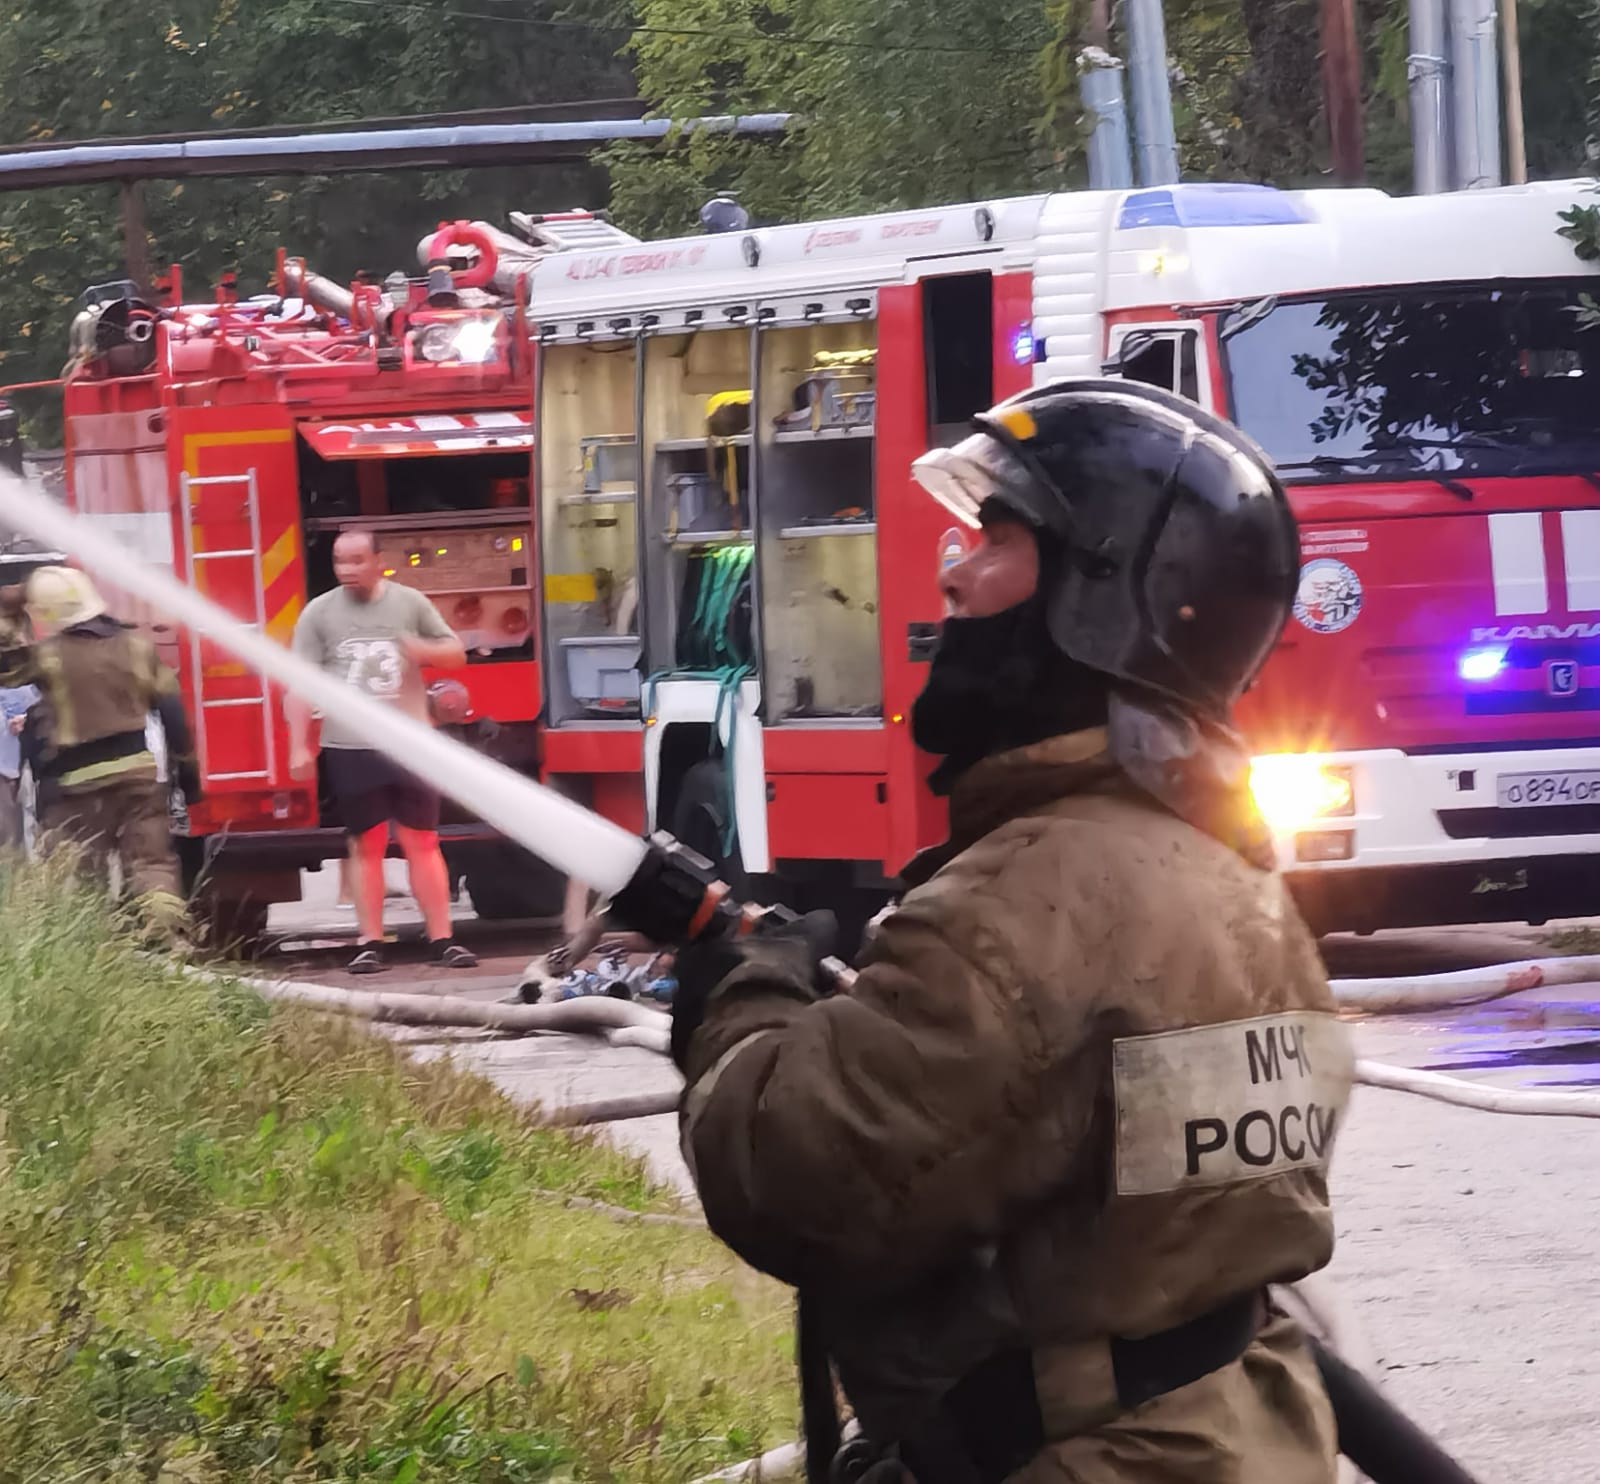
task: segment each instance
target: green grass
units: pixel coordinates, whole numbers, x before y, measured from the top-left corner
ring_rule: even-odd
[[[1559,954],[1573,956],[1600,954],[1600,927],[1583,924],[1552,930],[1545,939],[1548,949]]]
[[[269,1007],[246,989],[202,984],[142,957],[106,903],[53,868],[0,874],[0,1480],[5,1484],[211,1481],[685,1479],[795,1436],[788,1299],[696,1228],[623,1222],[562,1201],[576,1195],[636,1209],[671,1206],[631,1159],[575,1135],[534,1127],[486,1083],[439,1063],[411,1063],[388,1042],[334,1019]]]

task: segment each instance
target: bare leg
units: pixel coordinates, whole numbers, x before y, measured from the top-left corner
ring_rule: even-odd
[[[570,876],[567,880],[562,916],[562,931],[565,938],[572,939],[581,931],[588,913],[588,905],[590,893],[588,885]]]
[[[426,935],[431,942],[451,937],[450,892],[448,873],[436,832],[416,830],[397,824],[396,829],[402,851],[407,861],[411,891],[424,917]]]
[[[355,903],[359,942],[381,942],[383,935],[384,876],[383,863],[388,841],[389,825],[385,823],[349,838],[349,857],[351,881]]]

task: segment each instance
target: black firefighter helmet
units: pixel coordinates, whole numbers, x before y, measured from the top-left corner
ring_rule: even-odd
[[[1055,381],[1019,394],[974,419],[978,432],[952,448],[935,450],[916,461],[913,471],[921,484],[968,525],[979,525],[981,507],[990,500],[1034,528],[1049,559],[1046,610],[1050,638],[1071,659],[1210,721],[1221,722],[1272,651],[1291,609],[1297,584],[1299,540],[1286,497],[1264,452],[1240,430],[1175,394],[1132,381],[1086,378]]]

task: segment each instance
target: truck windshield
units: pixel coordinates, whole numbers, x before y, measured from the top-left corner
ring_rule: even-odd
[[[1230,314],[1222,319],[1234,419],[1266,448],[1286,477],[1296,481],[1548,473],[1592,473],[1600,468],[1600,315],[1585,299],[1593,283],[1545,281],[1484,286],[1425,286],[1284,302],[1228,336]]]

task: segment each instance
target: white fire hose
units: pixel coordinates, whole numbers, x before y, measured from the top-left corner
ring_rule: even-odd
[[[1600,955],[1523,961],[1445,973],[1397,978],[1343,979],[1331,980],[1331,987],[1341,1008],[1371,1013],[1407,1013],[1467,1006],[1541,987],[1600,982]]]
[[[603,1035],[611,1045],[640,1047],[665,1056],[669,1048],[669,1017],[660,1010],[599,995],[552,1004],[489,1003],[457,996],[357,992],[316,984],[248,977],[240,980],[269,998],[318,1008],[378,1023],[466,1027],[516,1034],[560,1032]],[[1373,1013],[1433,1010],[1480,1003],[1540,986],[1600,982],[1600,956],[1531,961],[1435,975],[1379,980],[1336,980],[1331,983],[1341,1008]],[[1536,1116],[1600,1118],[1600,1094],[1493,1087],[1458,1077],[1363,1059],[1355,1063],[1355,1080],[1361,1084],[1411,1094],[1479,1111]],[[676,1111],[677,1095],[662,1093],[617,1100],[620,1117],[639,1117]]]
[[[1340,1008],[1370,1014],[1414,1013],[1470,1006],[1541,987],[1600,983],[1600,956],[1579,956],[1517,962],[1431,975],[1378,979],[1341,979],[1330,982]],[[1600,1117],[1600,1093],[1554,1092],[1494,1087],[1453,1076],[1360,1059],[1356,1064],[1357,1083],[1417,1095],[1458,1106],[1490,1112],[1538,1116]]]

